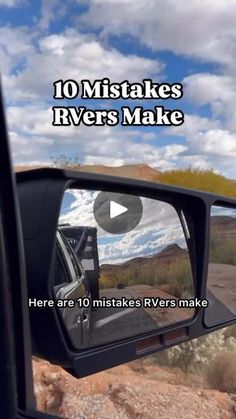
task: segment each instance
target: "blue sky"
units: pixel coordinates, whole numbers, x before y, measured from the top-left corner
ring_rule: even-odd
[[[168,0],[164,2],[160,0],[81,0],[58,1],[0,0],[0,62],[13,155],[15,164],[49,163],[61,154],[71,157],[78,156],[80,163],[115,165],[145,163],[159,170],[183,167],[211,168],[232,178],[236,178],[235,168],[236,148],[236,80],[235,76],[236,38],[236,0],[192,0]],[[139,82],[144,78],[152,78],[154,82],[183,82],[185,96],[179,101],[165,103],[166,107],[177,107],[185,111],[185,123],[180,127],[60,127],[53,127],[51,106],[59,104],[52,99],[53,89],[52,85],[55,80],[72,78],[79,82],[83,78],[93,79],[108,77],[114,82],[126,79],[132,82]],[[111,102],[87,101],[86,105],[92,108],[111,107]],[[153,100],[139,103],[144,107],[151,108],[161,103]],[[125,102],[115,101],[115,107],[119,108]],[[76,107],[82,101],[74,101]],[[65,101],[66,105],[74,104]]]

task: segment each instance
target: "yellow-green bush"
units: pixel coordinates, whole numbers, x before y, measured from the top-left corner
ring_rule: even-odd
[[[100,288],[109,288],[116,287],[119,282],[126,286],[130,286],[140,284],[150,285],[163,290],[178,298],[183,297],[193,297],[193,283],[190,263],[187,258],[177,258],[170,263],[160,263],[153,267],[152,265],[148,266],[147,265],[143,266],[129,268],[122,270],[114,266],[112,270],[105,272],[101,274],[100,283]]]
[[[180,186],[192,189],[196,189],[221,195],[236,197],[236,182],[229,179],[220,174],[215,173],[213,170],[199,170],[188,168],[190,169],[181,169],[168,171],[160,173],[155,180],[162,183]]]
[[[212,263],[216,263],[229,264],[236,265],[236,240],[218,240],[212,239],[210,243],[210,248],[209,261]]]
[[[182,260],[178,260],[174,261],[168,266],[167,271],[167,282],[169,285],[169,293],[174,296],[178,298],[184,297],[188,297],[193,298],[193,282],[190,262],[187,258]]]
[[[116,285],[115,281],[111,278],[105,275],[101,275],[99,282],[99,288],[101,289],[112,288],[116,287]]]

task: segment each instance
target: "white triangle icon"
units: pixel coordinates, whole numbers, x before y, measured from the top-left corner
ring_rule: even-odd
[[[110,217],[111,219],[116,217],[128,211],[128,209],[124,206],[117,203],[113,201],[111,201],[110,204]]]

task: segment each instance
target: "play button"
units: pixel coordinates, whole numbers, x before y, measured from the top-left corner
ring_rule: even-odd
[[[113,201],[111,201],[110,204],[110,217],[111,219],[116,217],[128,211],[128,208],[124,207],[124,206],[117,203]]]
[[[109,233],[114,234],[123,234],[128,232],[135,228],[141,220],[143,208],[141,199],[138,196],[111,192],[100,192],[95,200],[94,205],[94,216],[99,226],[104,230]]]

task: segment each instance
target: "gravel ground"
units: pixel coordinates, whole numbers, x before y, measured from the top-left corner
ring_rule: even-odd
[[[52,365],[45,361],[37,360],[34,364],[35,391],[37,399],[38,409],[52,413],[56,413],[69,419],[130,419],[134,418],[145,419],[219,419],[236,419],[236,396],[208,389],[193,377],[186,377],[182,371],[166,369],[153,365],[145,365],[139,362],[128,364],[79,380],[71,376],[60,368]]]

